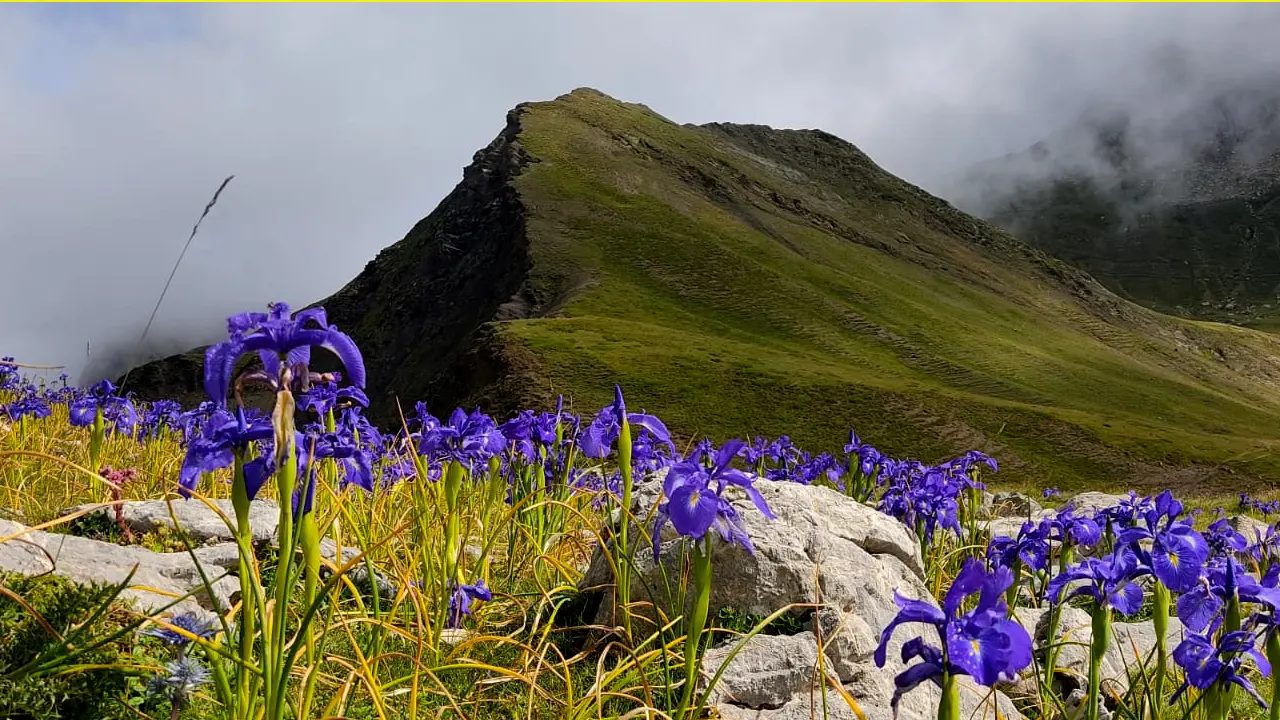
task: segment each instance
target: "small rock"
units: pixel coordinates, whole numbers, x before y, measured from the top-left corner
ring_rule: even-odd
[[[1090,491],[1076,494],[1069,501],[1077,516],[1095,513],[1103,509],[1113,507],[1128,499],[1128,495],[1119,495]]]
[[[1002,517],[1026,519],[1043,511],[1040,503],[1026,495],[1016,492],[1000,492],[993,497],[992,512],[995,517]]]
[[[1087,694],[1085,690],[1077,688],[1070,693],[1064,702],[1065,707],[1064,720],[1084,720],[1087,716],[1086,708]],[[1104,697],[1098,697],[1097,720],[1112,720],[1112,714],[1105,706]]]

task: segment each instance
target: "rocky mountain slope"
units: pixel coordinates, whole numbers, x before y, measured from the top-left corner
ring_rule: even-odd
[[[1223,87],[1171,114],[1143,117],[1131,109],[1097,108],[1073,125],[1024,152],[982,164],[970,170],[947,196],[1053,255],[1085,269],[1115,292],[1147,306],[1180,315],[1271,326],[1280,314],[1280,79],[1268,78]]]
[[[1087,276],[880,169],[854,146],[825,132],[724,124],[676,125],[641,105],[622,103],[593,90],[580,89],[552,101],[519,105],[491,144],[477,153],[458,186],[399,242],[383,250],[352,282],[322,302],[334,322],[357,338],[367,358],[374,415],[387,422],[422,397],[439,413],[459,402],[497,412],[550,403],[561,392],[582,412],[607,404],[615,381],[623,384],[631,405],[658,414],[683,438],[787,433],[807,446],[839,448],[851,426],[886,450],[932,460],[977,446],[1000,457],[1003,478],[1067,487],[1116,482],[1213,488],[1280,479],[1267,458],[1280,433],[1280,340],[1267,334],[1163,316],[1121,299]],[[188,354],[135,370],[130,386],[162,396],[192,392],[199,364]]]

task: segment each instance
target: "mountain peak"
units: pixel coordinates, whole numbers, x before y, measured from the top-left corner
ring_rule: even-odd
[[[438,207],[369,263],[355,279],[319,304],[360,344],[368,368],[371,417],[398,426],[401,408],[424,398],[435,413],[478,404],[495,413],[552,403],[562,392],[576,411],[590,413],[610,402],[615,381],[626,389],[629,402],[661,415],[681,440],[790,433],[798,443],[841,448],[851,425],[889,451],[933,459],[976,447],[1001,455],[1004,476],[1050,478],[1066,490],[1073,483],[1158,475],[1174,448],[1208,472],[1242,454],[1231,438],[1253,443],[1258,427],[1280,427],[1280,370],[1257,359],[1280,354],[1280,345],[1266,335],[1236,335],[1159,316],[1117,298],[1091,279],[884,171],[854,145],[821,130],[783,130],[740,124],[679,125],[646,108],[583,87],[550,101],[520,104]],[[155,382],[180,374],[153,371]]]

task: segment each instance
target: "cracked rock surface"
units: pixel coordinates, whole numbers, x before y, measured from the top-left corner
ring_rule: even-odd
[[[824,684],[827,718],[856,718],[839,689],[853,700],[869,720],[889,720],[894,675],[902,671],[901,647],[912,635],[908,627],[896,634],[888,649],[888,664],[880,669],[871,658],[881,631],[897,613],[893,593],[930,600],[916,538],[900,522],[830,489],[758,479],[755,484],[777,518],[768,521],[744,494],[728,494],[755,548],[754,556],[738,546],[727,546],[712,532],[713,574],[710,612],[727,607],[743,615],[765,616],[791,603],[812,603],[823,608],[805,631],[792,635],[758,635],[747,642],[729,664],[710,698],[722,717],[732,720],[783,720],[822,717]],[[660,560],[655,564],[650,546],[639,548],[635,556],[639,578],[633,580],[633,601],[650,601],[672,616],[680,614],[686,598],[671,597],[661,590],[682,571],[680,541],[669,526],[662,536]],[[598,548],[580,586],[600,601],[593,620],[610,626],[616,616],[608,562]],[[961,681],[962,716],[981,717],[997,707],[1006,720],[1022,719],[1007,696]],[[920,687],[902,699],[897,716],[903,720],[930,720],[936,716],[937,688]],[[643,518],[660,495],[660,475],[638,485],[634,510]],[[715,673],[737,640],[708,651],[704,682]],[[818,679],[818,632],[823,638],[822,664],[829,679]],[[655,588],[653,597],[644,588]]]
[[[33,576],[51,573],[78,583],[119,585],[129,579],[130,586],[121,593],[121,599],[133,602],[136,609],[149,613],[158,611],[175,600],[199,588],[198,593],[171,608],[176,612],[201,607],[207,610],[228,608],[239,588],[239,582],[230,571],[237,567],[238,557],[234,543],[195,548],[194,557],[185,552],[159,553],[135,546],[124,546],[76,536],[32,530],[16,522],[0,520],[0,538],[11,538],[0,544],[0,571]],[[202,571],[211,583],[212,593],[206,592],[201,576]]]

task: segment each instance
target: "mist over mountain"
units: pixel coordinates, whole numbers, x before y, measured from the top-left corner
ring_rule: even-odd
[[[1280,176],[1280,66],[1248,69],[1210,68],[1195,64],[1184,48],[1169,45],[1151,54],[1143,81],[1122,95],[1100,94],[1081,114],[1026,150],[975,164],[945,179],[941,193],[963,208],[983,213],[993,212],[1014,193],[1054,179],[1086,180],[1116,198],[1118,207],[1127,217],[1159,204],[1206,201],[1263,194]]]
[[[1269,326],[1280,303],[1280,103],[1280,72],[1228,78],[1196,76],[1173,54],[1154,76],[1150,96],[1099,104],[1070,125],[1020,153],[980,163],[952,180],[946,194],[958,205],[1001,226],[1034,245],[1093,274],[1113,291],[1150,307],[1182,315]]]

